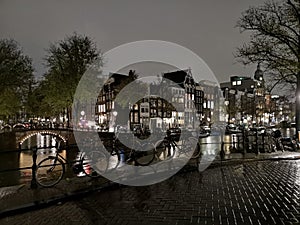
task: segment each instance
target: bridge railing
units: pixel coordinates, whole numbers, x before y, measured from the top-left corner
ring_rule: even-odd
[[[26,152],[31,152],[32,154],[31,160],[31,165],[20,167],[16,167],[6,168],[0,169],[0,175],[6,173],[12,172],[21,171],[31,170],[31,188],[37,188],[37,184],[35,176],[36,171],[37,167],[38,150],[42,149],[46,149],[45,148],[45,147],[38,147],[34,146],[36,147],[26,148],[12,149],[8,150],[4,150],[0,151],[0,158],[4,159],[3,155],[8,154],[20,154]],[[54,148],[58,151],[68,149],[76,148],[78,146],[75,144],[72,145],[64,146],[60,148],[56,148],[58,146],[50,146],[46,147],[48,149]],[[76,163],[76,159],[75,161],[71,161],[68,163]],[[22,177],[18,178],[21,179],[21,178]]]

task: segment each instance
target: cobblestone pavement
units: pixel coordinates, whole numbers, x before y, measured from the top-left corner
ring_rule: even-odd
[[[196,171],[182,172],[163,182],[154,185],[142,187],[120,187],[94,193],[75,200],[62,203],[42,209],[0,219],[0,225],[32,225],[49,224],[53,225],[111,224],[213,224],[300,224],[300,160],[269,160],[267,161],[254,161],[231,165],[225,165],[206,170],[201,173]]]

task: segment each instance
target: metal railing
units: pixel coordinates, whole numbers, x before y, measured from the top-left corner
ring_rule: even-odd
[[[37,154],[39,149],[49,149],[54,148],[57,146],[38,147],[34,146],[36,147],[28,148],[22,148],[17,149],[7,150],[0,151],[0,156],[6,154],[20,154],[23,152],[31,152],[32,154],[32,164],[33,165],[29,166],[14,168],[0,169],[0,174],[3,173],[19,171],[26,170],[31,170],[31,182],[30,187],[33,189],[37,188],[37,184],[35,176],[36,171],[37,167],[37,158],[38,154]],[[56,149],[56,151],[65,150],[69,150],[73,148],[77,148],[77,145],[75,144],[73,145],[67,145],[63,147]],[[78,162],[75,160],[71,160],[73,161],[69,161],[69,163],[74,163]]]
[[[235,151],[241,153],[252,152],[259,153],[260,151],[264,151],[268,150],[270,141],[270,135],[262,134],[257,133],[259,132],[254,132],[251,134],[247,134],[243,133],[239,135],[232,136],[232,141],[226,142],[222,138],[220,142],[203,142],[199,141],[200,149],[203,150],[203,146],[214,145],[218,148],[221,158],[223,158],[221,154],[225,152],[225,146],[230,146],[233,148],[229,149],[233,152]],[[19,149],[7,150],[0,151],[0,158],[2,154],[19,154],[23,152],[28,152],[29,150],[32,154],[32,165],[23,167],[15,168],[0,169],[0,174],[3,173],[24,170],[31,170],[31,183],[30,188],[37,188],[37,184],[35,176],[36,171],[37,167],[38,149],[49,149],[57,147],[55,146],[25,148],[21,148],[21,145]],[[56,150],[69,150],[73,148],[78,148],[76,144],[71,145],[66,142],[66,145]],[[76,160],[69,160],[69,163],[76,163]]]

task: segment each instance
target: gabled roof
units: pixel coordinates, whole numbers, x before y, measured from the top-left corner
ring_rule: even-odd
[[[128,79],[128,75],[116,73],[111,73],[109,77],[111,78],[107,80],[109,80],[112,78],[112,80],[111,81],[114,86],[117,86],[123,82],[124,82]],[[110,81],[106,82],[108,83]]]
[[[170,72],[166,73],[163,74],[163,78],[169,79],[170,80],[178,84],[183,83],[184,83],[186,75],[187,75],[187,72],[183,70],[179,70],[179,71]]]
[[[163,74],[163,78],[171,80],[173,82],[183,88],[184,88],[184,83],[186,79],[186,77],[188,74],[188,70],[179,70],[177,71],[165,73]]]

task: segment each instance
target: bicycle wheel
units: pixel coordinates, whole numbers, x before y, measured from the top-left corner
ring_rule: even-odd
[[[38,163],[35,175],[36,181],[38,184],[44,187],[51,187],[59,183],[63,176],[65,172],[65,167],[63,162],[61,159],[54,157],[49,157],[42,160],[42,161]]]
[[[186,156],[191,158],[194,159],[198,157],[199,157],[200,153],[201,153],[200,146],[198,142],[198,139],[193,137],[190,137],[185,140],[182,141],[181,150]],[[191,153],[192,151],[192,155]]]
[[[173,157],[174,157],[175,153],[175,146],[171,146],[173,145],[166,139],[162,139],[162,140],[156,142],[155,147],[155,151],[156,157],[157,159],[162,161],[163,160],[167,160]]]
[[[142,166],[146,166],[150,165],[153,161],[155,157],[155,148],[153,144],[147,143],[143,145],[140,145],[140,147],[134,150],[134,159],[137,164],[138,165]]]
[[[106,161],[107,165],[107,170],[110,170],[115,169],[119,166],[121,158],[120,153],[118,149],[112,150],[114,149],[110,149],[109,151],[108,149]],[[120,152],[123,154],[125,153]]]
[[[97,178],[101,176],[101,174],[105,173],[108,167],[108,159],[104,152],[97,151],[93,151],[89,152],[85,152],[84,157],[82,157],[81,162],[81,163],[83,166],[83,170],[86,175],[93,178]]]

